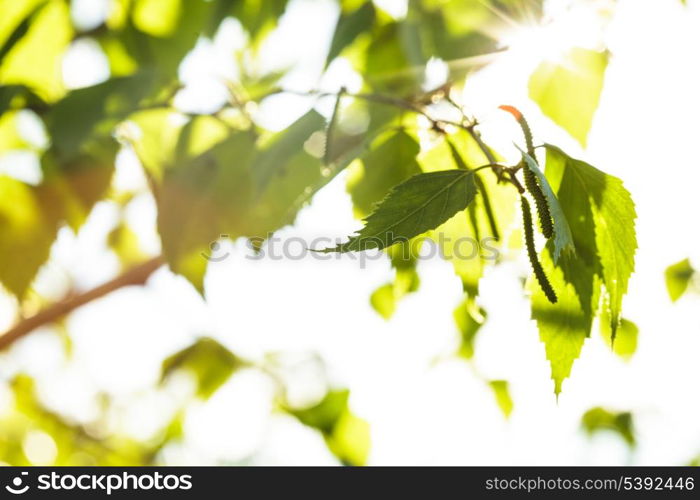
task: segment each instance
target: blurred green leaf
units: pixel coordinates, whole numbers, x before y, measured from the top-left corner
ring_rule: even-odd
[[[602,90],[605,71],[607,67],[609,56],[608,52],[600,52],[574,47],[557,62],[544,62],[538,67],[530,78],[529,87],[530,98],[538,104],[544,114],[566,130],[585,147],[588,135]]]
[[[0,176],[0,282],[21,301],[42,264],[47,260],[58,229],[61,212],[56,206],[55,193],[44,187],[30,186],[9,177]]]
[[[366,51],[363,74],[370,86],[377,90],[402,95],[412,95],[419,91],[424,78],[423,66],[427,61],[422,49],[419,31],[415,23],[407,21],[401,21],[384,25],[372,39]]]
[[[459,355],[467,359],[471,359],[474,355],[474,344],[476,336],[478,332],[486,321],[487,314],[485,310],[477,305],[472,297],[467,296],[453,311],[453,318],[460,334],[460,338]]]
[[[330,390],[320,402],[313,406],[303,409],[289,409],[289,413],[296,417],[303,424],[319,430],[324,434],[331,434],[334,428],[344,412],[347,410],[349,394],[349,390]]]
[[[408,18],[414,21],[420,30],[422,48],[427,57],[436,57],[448,62],[452,78],[456,79],[477,67],[476,61],[470,61],[469,57],[495,52],[499,42],[487,33],[499,32],[495,25],[499,21],[498,16],[490,9],[486,2],[471,2],[449,1],[447,2],[409,2]]]
[[[636,353],[639,330],[636,324],[624,318],[621,319],[614,341],[611,343],[611,332],[609,316],[604,309],[600,319],[601,333],[605,342],[612,347],[613,352],[625,360],[628,360]]]
[[[266,238],[273,232],[289,224],[293,223],[299,210],[310,201],[313,196],[354,160],[361,146],[351,143],[341,148],[336,144],[334,156],[330,165],[322,165],[323,141],[325,126],[324,120],[319,114],[312,110],[295,122],[290,127],[266,140],[261,141],[251,167],[256,193],[246,219],[246,227],[242,234],[247,237]]]
[[[273,28],[286,9],[287,4],[287,0],[248,0],[244,1],[232,0],[219,0],[219,4],[228,6],[230,14],[240,21],[243,26],[249,33],[254,43],[258,39],[270,29]]]
[[[33,15],[39,10],[42,5],[34,6],[29,1],[30,9],[26,14],[26,15],[16,27],[9,34],[0,45],[0,64],[2,64],[3,59],[28,32]],[[7,16],[5,9],[5,4],[10,2],[3,2],[0,6],[3,12],[3,17]],[[22,3],[27,4],[27,2],[14,2],[21,5]],[[5,29],[0,29],[1,33]]]
[[[368,456],[370,447],[370,433],[368,423],[351,413],[348,406],[349,390],[330,390],[318,404],[305,409],[295,409],[287,408],[286,411],[295,417],[303,424],[316,429],[322,433],[331,451],[344,463],[350,465],[364,465]]]
[[[633,415],[629,412],[616,412],[600,407],[596,407],[587,411],[582,418],[582,425],[587,434],[590,436],[602,431],[610,431],[620,436],[629,447],[633,448],[636,444],[633,422]]]
[[[357,217],[365,217],[371,213],[375,207],[376,203],[381,201],[393,187],[405,181],[412,176],[421,172],[420,165],[415,161],[420,149],[416,140],[403,130],[383,134],[373,143],[369,152],[363,156],[361,165],[354,169],[348,179],[348,191],[351,195]]]
[[[393,316],[399,301],[408,294],[416,292],[420,286],[420,278],[417,272],[418,255],[422,242],[419,237],[405,242],[394,245],[385,249],[395,273],[393,281],[381,286],[373,292],[370,298],[370,304],[384,319],[388,320]]]
[[[202,337],[193,344],[165,359],[162,364],[161,383],[165,382],[175,371],[185,371],[194,376],[197,382],[197,396],[207,400],[222,385],[245,363],[214,339]]]
[[[33,149],[32,147],[21,134],[19,128],[19,123],[20,111],[11,111],[0,115],[0,155],[8,151],[23,149]]]
[[[29,88],[24,85],[2,85],[0,88],[0,118],[9,109],[20,109],[26,107],[33,109],[46,108],[46,103],[33,93]]]
[[[76,233],[84,222],[95,204],[105,196],[109,187],[114,170],[114,160],[117,150],[117,143],[109,136],[96,139],[83,147],[82,151],[74,156],[60,158],[53,149],[49,149],[41,158],[41,164],[45,180],[44,184],[56,192],[60,202],[63,218]]]
[[[65,93],[61,70],[61,61],[65,50],[71,42],[73,32],[68,3],[60,1],[49,1],[33,16],[27,32],[13,47],[6,55],[0,67],[0,85],[15,84],[25,85],[35,92],[42,98],[48,101],[55,101]]]
[[[341,11],[340,16],[336,25],[330,48],[326,60],[326,66],[342,52],[344,48],[351,44],[360,34],[371,29],[374,22],[375,14],[375,9],[372,1],[365,1],[361,6],[351,12]]]
[[[181,155],[178,162],[165,170],[162,182],[154,186],[158,209],[158,229],[163,245],[163,252],[172,270],[186,277],[201,294],[204,290],[203,283],[211,244],[225,234],[238,235],[241,227],[245,225],[246,212],[251,199],[250,162],[255,150],[254,138],[248,132],[231,132],[226,139],[200,155],[193,158]],[[190,130],[198,121],[192,121],[185,130]],[[184,132],[180,140],[184,141],[188,134]]]
[[[276,175],[281,176],[285,175],[288,167],[289,159],[304,149],[305,144],[314,132],[323,130],[325,121],[318,113],[312,110],[305,114],[284,130],[276,134],[260,147],[260,151],[255,159],[254,178],[258,189],[263,190]]]
[[[139,103],[152,91],[154,79],[152,73],[144,72],[126,77],[113,78],[94,86],[73,90],[53,106],[46,119],[48,131],[53,141],[53,150],[63,157],[69,157],[78,153],[86,142],[95,136],[110,136],[115,126],[136,110]]]
[[[138,238],[131,228],[122,220],[111,230],[107,237],[107,242],[108,246],[118,257],[123,269],[127,269],[136,264],[145,261],[146,257],[145,253],[141,250]]]
[[[489,380],[489,385],[492,390],[497,403],[505,418],[509,418],[514,406],[510,394],[508,381],[503,380]]]
[[[370,427],[368,422],[358,417],[349,411],[345,411],[338,420],[331,436],[325,439],[331,452],[344,464],[352,466],[361,466],[365,465],[369,456],[371,447],[371,438]]]
[[[39,390],[31,376],[19,374],[9,381],[8,387],[11,391],[13,403],[13,412],[0,416],[0,448],[4,462],[17,466],[39,465],[72,466],[82,466],[99,465],[104,466],[153,465],[156,455],[162,444],[148,439],[142,439],[138,442],[126,435],[119,435],[108,429],[102,420],[96,420],[84,425],[75,422],[73,418],[66,417],[47,407],[38,396]],[[50,452],[43,459],[27,452],[27,439],[38,437],[42,438],[42,445],[50,449],[55,447],[55,454]],[[32,462],[38,458],[49,462]]]
[[[695,271],[691,265],[689,260],[687,258],[679,262],[668,267],[665,272],[665,276],[666,286],[670,297],[673,302],[677,301],[687,290],[695,273]]]
[[[376,289],[370,296],[370,303],[374,310],[386,320],[390,319],[393,315],[396,309],[396,302],[394,294],[394,284],[390,282],[383,285]]]

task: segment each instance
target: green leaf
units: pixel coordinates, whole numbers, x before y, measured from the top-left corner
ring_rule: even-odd
[[[610,431],[620,436],[629,447],[635,447],[636,443],[633,421],[633,415],[629,412],[619,412],[613,411],[600,407],[596,407],[587,411],[582,417],[582,426],[589,436],[602,431]]]
[[[373,292],[370,298],[370,303],[377,313],[387,320],[391,318],[396,310],[399,301],[408,294],[416,292],[420,285],[420,278],[417,272],[418,256],[422,243],[421,238],[415,238],[389,247],[385,250],[390,259],[392,267],[395,271],[394,280],[381,286]]]
[[[231,15],[240,21],[243,26],[248,32],[254,41],[270,29],[274,27],[278,19],[284,12],[287,4],[287,0],[257,0],[235,1],[227,0],[229,1],[222,2],[231,5]]]
[[[255,200],[248,217],[248,226],[243,234],[250,237],[265,238],[272,232],[288,224],[293,223],[299,210],[308,203],[315,194],[356,159],[364,153],[367,145],[376,135],[377,131],[367,131],[363,134],[344,134],[339,130],[345,117],[343,113],[339,114],[332,141],[332,152],[322,165],[323,148],[324,121],[316,112],[310,111],[287,129],[262,142],[261,151],[254,160],[252,168],[258,191]]]
[[[33,110],[42,110],[46,108],[46,103],[24,85],[2,85],[0,88],[0,118],[8,109],[21,109],[27,107]]]
[[[194,46],[202,32],[211,31],[213,25],[219,24],[213,21],[221,18],[222,13],[215,10],[216,2],[205,0],[141,0],[131,8],[131,15],[122,33],[123,38],[129,49],[129,54],[143,66],[157,69],[166,78],[175,77],[182,59]]]
[[[370,450],[370,431],[368,423],[354,415],[350,410],[348,404],[349,390],[330,390],[318,404],[305,409],[284,408],[288,413],[297,418],[300,422],[321,432],[331,452],[344,464],[357,466],[365,464]]]
[[[147,256],[142,250],[139,243],[138,237],[126,223],[125,221],[120,221],[110,232],[107,237],[107,245],[118,257],[123,269],[128,269],[133,266],[146,260]]]
[[[52,244],[56,236],[61,215],[61,206],[53,191],[43,186],[30,186],[9,177],[0,176],[0,282],[21,301],[41,266],[48,258]]]
[[[547,165],[548,177],[559,178],[567,172],[574,178],[580,192],[587,194],[595,230],[595,248],[599,259],[610,315],[612,334],[614,339],[620,318],[623,297],[627,290],[629,279],[634,269],[634,258],[637,247],[635,228],[636,212],[630,193],[625,189],[621,180],[605,173],[580,160],[573,159],[554,146],[547,145]],[[570,214],[569,221],[586,214],[585,210]]]
[[[529,97],[538,104],[544,114],[565,129],[585,147],[588,135],[603,87],[604,77],[609,57],[608,52],[600,52],[574,47],[557,62],[543,62],[535,71],[529,81]]]
[[[302,409],[287,409],[287,411],[299,420],[303,424],[319,430],[324,434],[331,434],[338,421],[342,415],[347,409],[348,405],[349,391],[345,389],[341,390],[330,390],[320,402],[308,408]]]
[[[420,91],[420,87],[423,81],[423,68],[428,59],[425,55],[421,43],[419,28],[415,23],[405,20],[384,25],[373,38],[366,51],[366,55],[363,74],[368,83],[375,89],[402,95],[411,95]]]
[[[375,18],[375,9],[372,1],[366,1],[358,8],[351,12],[342,11],[338,20],[334,33],[329,52],[326,59],[326,67],[334,59],[361,34],[371,29]]]
[[[8,151],[26,149],[34,149],[21,134],[19,128],[20,111],[9,111],[0,116],[0,155]]]
[[[61,68],[61,59],[73,36],[73,31],[68,3],[53,1],[47,3],[33,17],[27,33],[22,37],[6,55],[0,68],[0,85],[15,84],[25,85],[46,101],[54,101],[62,96],[65,91],[63,84]]]
[[[369,423],[363,419],[360,418],[347,409],[339,418],[334,428],[332,435],[326,438],[327,445],[332,453],[344,464],[352,466],[362,466],[366,465],[370,453],[371,445],[371,436]]]
[[[236,238],[242,235],[249,222],[251,201],[254,195],[252,183],[251,162],[255,152],[255,138],[251,132],[232,129],[213,116],[197,116],[188,121],[168,108],[155,111],[142,112],[133,116],[127,129],[136,129],[128,139],[145,168],[152,188],[158,209],[157,223],[164,254],[172,271],[186,277],[202,295],[204,277],[211,252],[210,245],[224,235]]]
[[[54,148],[50,148],[41,158],[41,164],[45,179],[44,184],[49,185],[60,194],[64,211],[63,216],[72,229],[76,232],[87,218],[95,203],[104,197],[109,187],[114,170],[114,159],[118,148],[116,143],[110,136],[102,136],[87,143],[78,154],[65,157],[61,156]]]
[[[214,339],[204,337],[199,339],[193,344],[165,359],[162,364],[161,377],[161,384],[168,380],[176,371],[185,371],[194,376],[197,382],[197,396],[206,400],[222,385],[231,377],[235,371],[243,366],[244,362]]]
[[[558,296],[558,302],[552,305],[534,279],[529,280],[528,287],[532,294],[532,317],[537,323],[540,339],[545,345],[545,354],[551,365],[551,375],[555,385],[554,389],[557,396],[561,391],[563,380],[569,376],[575,359],[579,356],[584,342],[590,333],[593,319],[592,308],[598,303],[600,285],[592,270],[582,259],[569,255],[563,255],[556,267],[552,257],[551,244],[539,255],[542,266]],[[581,275],[592,281],[586,294],[580,294],[575,286],[565,276]]]
[[[150,93],[154,82],[152,73],[145,72],[126,77],[113,78],[94,86],[73,90],[53,106],[47,117],[47,127],[53,143],[53,149],[65,157],[77,154],[85,143],[94,136],[110,136],[116,124],[135,111],[140,101]]]
[[[508,418],[512,412],[514,404],[510,394],[508,381],[503,380],[492,380],[488,382],[493,392],[495,399],[505,418]]]
[[[172,270],[186,277],[201,294],[204,290],[203,282],[210,252],[210,245],[225,234],[235,237],[239,235],[242,227],[246,224],[245,220],[252,194],[250,162],[254,152],[254,140],[248,132],[232,132],[225,140],[194,158],[184,157],[171,168],[165,170],[162,182],[156,186],[155,191],[158,208],[158,229],[163,246],[163,252]],[[207,120],[203,117],[197,121]]]
[[[459,355],[467,359],[473,358],[474,354],[474,344],[476,336],[478,332],[486,321],[487,314],[485,310],[477,305],[472,297],[467,296],[455,309],[453,313],[453,317],[456,325],[460,333],[460,340]]]
[[[575,248],[571,232],[568,221],[561,208],[559,201],[553,191],[547,179],[540,169],[536,161],[525,152],[521,150],[526,165],[537,177],[541,187],[545,195],[554,226],[554,258],[556,263],[558,261],[563,252],[575,252]]]
[[[21,21],[9,34],[4,40],[0,46],[0,65],[2,62],[5,57],[14,47],[27,33],[34,15],[43,5],[32,6],[30,1],[30,10],[27,12],[25,17]],[[3,10],[3,18],[10,13],[6,13],[5,4],[0,6]],[[14,2],[18,4],[22,2]]]
[[[608,315],[605,311],[601,314],[600,325],[601,335],[606,343],[612,348],[613,352],[624,360],[628,360],[636,353],[638,339],[639,329],[635,323],[624,318],[621,319],[613,342],[611,329]]]
[[[260,152],[255,159],[253,173],[255,183],[259,190],[263,190],[277,176],[283,176],[288,173],[287,170],[290,159],[295,157],[298,153],[304,149],[304,145],[313,133],[324,129],[325,119],[312,109],[301,117],[286,129],[276,134],[260,147]]]
[[[687,290],[695,273],[695,271],[691,265],[689,260],[687,258],[679,262],[668,267],[665,272],[665,276],[666,286],[670,297],[673,302],[677,301]]]
[[[540,256],[544,269],[559,297],[558,304],[547,304],[543,294],[533,286],[532,316],[537,322],[548,359],[551,364],[556,393],[561,392],[561,383],[571,373],[571,368],[591,330],[592,322],[600,301],[602,285],[606,290],[606,304],[610,304],[601,319],[609,323],[610,333],[609,338],[614,339],[618,328],[622,296],[627,288],[627,282],[634,266],[636,243],[634,231],[634,205],[619,179],[606,174],[582,161],[571,158],[557,148],[547,145],[547,180],[561,203],[561,210],[566,219],[571,222],[577,254],[563,254],[555,267],[553,259],[554,243],[550,242]]]
[[[365,227],[360,230],[356,236],[352,236],[349,241],[334,248],[322,250],[324,252],[338,252],[361,251],[374,248],[382,249],[401,241],[405,241],[437,227],[468,206],[476,194],[472,171],[448,170],[416,175],[394,188],[378,206],[374,213],[367,218]]]
[[[498,30],[482,30],[483,26],[498,20],[496,15],[485,2],[435,2],[433,10],[429,8],[425,2],[410,2],[408,17],[416,22],[420,28],[422,43],[425,53],[433,57],[438,57],[447,62],[454,79],[474,69],[474,62],[467,59],[471,57],[496,51],[499,42],[487,33],[498,33]]]
[[[370,297],[370,303],[374,310],[386,320],[390,319],[393,315],[396,309],[396,302],[394,294],[394,283],[386,283],[375,290]]]
[[[550,241],[541,256],[543,267],[559,297],[558,304],[548,304],[543,294],[534,285],[532,299],[532,316],[537,322],[548,360],[551,364],[556,393],[561,392],[561,383],[570,373],[574,360],[578,357],[585,338],[589,336],[593,318],[598,309],[603,284],[606,290],[605,303],[610,305],[603,315],[610,328],[609,338],[614,338],[618,330],[621,300],[634,264],[636,241],[634,233],[634,208],[629,195],[619,179],[606,174],[582,161],[572,159],[557,148],[547,145],[546,173],[550,188],[556,192],[564,216],[571,224],[577,254],[563,254],[555,266],[553,261],[554,243]]]
[[[503,189],[492,172],[484,171],[474,173],[477,195],[464,213],[450,219],[431,233],[431,238],[439,245],[442,256],[451,262],[456,273],[461,279],[464,291],[472,297],[478,296],[479,283],[486,266],[497,261],[499,257],[498,246],[502,231],[511,225],[515,215],[515,203],[518,193],[513,189]],[[443,141],[427,151],[421,153],[419,161],[424,171],[433,171],[454,168],[465,170],[482,164],[487,161],[479,147],[473,139],[465,133],[458,132],[447,141]],[[496,212],[492,207],[499,207]]]
[[[362,158],[362,164],[353,169],[348,179],[348,190],[352,198],[356,215],[360,217],[365,217],[373,211],[375,204],[383,199],[392,188],[421,171],[416,159],[420,149],[415,139],[402,130],[380,136],[372,145],[372,149]]]

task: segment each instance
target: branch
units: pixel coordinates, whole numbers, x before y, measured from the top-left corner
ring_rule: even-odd
[[[107,282],[83,293],[71,294],[34,315],[24,319],[0,336],[0,351],[8,348],[16,341],[40,327],[55,322],[76,309],[121,288],[132,285],[143,285],[146,281],[164,262],[163,256],[158,256],[140,264],[128,270],[122,274]]]

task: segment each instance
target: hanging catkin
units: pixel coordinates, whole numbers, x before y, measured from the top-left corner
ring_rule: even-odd
[[[523,225],[524,237],[529,260],[537,280],[541,288],[548,300],[552,303],[557,303],[557,296],[539,261],[534,241],[534,233],[532,216],[530,206],[528,200],[523,196],[521,196],[521,206],[523,218]]]
[[[547,239],[551,238],[554,232],[552,220],[547,201],[534,173],[523,160],[523,172],[526,190],[532,195],[536,205],[540,226],[542,233]],[[513,106],[504,105],[499,108],[511,114],[516,120],[520,126],[525,139],[527,153],[533,160],[536,158],[531,130],[527,122],[521,112]]]

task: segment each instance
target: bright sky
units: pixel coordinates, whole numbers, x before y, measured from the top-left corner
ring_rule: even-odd
[[[463,100],[484,125],[485,138],[511,152],[516,130],[498,104],[514,104],[525,112],[538,139],[555,144],[624,180],[637,205],[639,252],[623,313],[641,328],[638,351],[629,363],[614,356],[596,333],[586,343],[557,403],[541,343],[519,280],[529,270],[524,259],[492,269],[483,280],[481,302],[490,315],[477,340],[475,368],[486,377],[509,380],[515,407],[509,422],[502,417],[489,390],[464,361],[434,361],[451,353],[458,339],[451,313],[461,298],[461,286],[449,264],[435,259],[421,263],[421,291],[406,298],[388,323],[369,307],[369,293],[392,277],[388,262],[375,259],[362,270],[354,260],[251,261],[242,242],[224,247],[232,256],[211,266],[206,279],[207,303],[182,279],[160,269],[146,287],[119,291],[74,313],[67,322],[74,342],[74,361],[66,364],[58,336],[45,329],[20,342],[0,366],[2,377],[21,369],[37,377],[46,403],[79,420],[90,419],[98,410],[92,398],[99,390],[115,394],[123,409],[113,425],[139,438],[148,437],[169,414],[186,387],[183,379],[161,394],[153,391],[162,359],[202,334],[213,336],[239,354],[257,359],[274,350],[302,357],[314,350],[327,362],[331,382],[352,389],[351,408],[372,425],[371,464],[681,464],[700,453],[700,405],[697,388],[700,377],[700,311],[697,297],[687,297],[672,306],[664,288],[663,271],[668,265],[690,255],[700,265],[700,237],[691,218],[700,211],[696,118],[700,115],[700,74],[695,63],[700,42],[700,2],[681,3],[667,0],[620,0],[602,36],[612,52],[605,88],[585,153],[527,99],[526,79],[541,59],[558,57],[551,49],[572,44],[596,46],[602,29],[590,9],[607,2],[589,2],[572,16],[553,12],[554,20],[550,28],[505,34],[515,48],[469,81]],[[315,464],[334,463],[319,436],[287,417],[269,415],[272,388],[268,380],[254,373],[242,373],[231,380],[209,402],[195,405],[186,422],[186,444],[167,450],[168,462],[189,464],[242,459],[255,452],[254,463]],[[295,66],[285,82],[292,89],[316,88],[338,8],[328,0],[294,0],[277,31],[263,48],[262,65],[266,68]],[[116,218],[116,207],[100,203],[77,238],[65,230],[54,247],[51,262],[43,269],[36,289],[59,297],[70,281],[89,288],[117,271],[119,263],[104,248],[104,237]],[[189,86],[177,100],[183,109],[205,111],[224,95],[218,78],[236,78],[229,56],[242,40],[236,21],[225,24],[214,42],[202,41],[182,66],[182,78]],[[282,237],[344,236],[358,228],[341,175],[316,196],[311,207],[302,211],[295,225],[278,233]],[[632,455],[617,438],[602,435],[590,440],[580,430],[580,417],[588,408],[599,405],[634,412],[640,445]],[[73,86],[89,85],[107,76],[93,47],[78,45],[65,62],[66,80]],[[271,129],[281,129],[309,107],[308,99],[283,95],[260,105],[255,118]],[[128,219],[151,251],[158,252],[153,201],[145,195],[131,206]],[[302,363],[291,392],[296,399],[310,401],[321,393],[316,363]],[[320,84],[325,88],[356,87],[359,81],[346,61],[338,60]],[[133,155],[120,156],[117,185],[132,188],[143,182]],[[10,325],[10,298],[0,297],[0,328]]]

